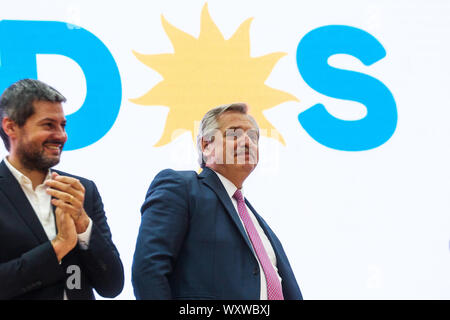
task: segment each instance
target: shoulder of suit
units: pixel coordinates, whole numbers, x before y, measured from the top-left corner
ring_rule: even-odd
[[[190,170],[181,171],[170,169],[164,169],[157,174],[157,176],[161,177],[162,176],[173,176],[188,180],[193,178],[197,178],[198,174],[194,171]]]

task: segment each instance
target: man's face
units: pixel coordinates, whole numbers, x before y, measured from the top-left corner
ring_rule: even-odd
[[[214,136],[214,140],[209,147],[211,152],[209,159],[211,163],[210,167],[218,171],[222,171],[226,170],[230,175],[236,170],[245,171],[249,174],[256,166],[258,162],[258,142],[259,138],[257,129],[250,119],[248,115],[233,111],[222,113],[218,119],[219,129]]]
[[[33,170],[46,171],[50,168],[59,163],[61,152],[64,145],[67,139],[65,128],[66,121],[61,103],[44,101],[35,101],[33,104],[35,112],[31,117],[29,117],[23,126],[17,128],[16,141],[15,146],[11,148],[11,154],[14,152],[17,158],[26,169]]]

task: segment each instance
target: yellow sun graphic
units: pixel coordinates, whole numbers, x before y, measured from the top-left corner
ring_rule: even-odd
[[[261,129],[263,135],[274,137],[284,144],[284,139],[265,117],[262,112],[286,101],[299,101],[293,95],[270,87],[264,84],[278,60],[286,54],[279,52],[254,58],[250,56],[250,46],[249,31],[252,18],[247,19],[227,41],[210,16],[207,4],[202,8],[200,33],[198,39],[178,29],[172,25],[162,16],[162,26],[173,44],[174,54],[142,54],[132,51],[138,60],[159,73],[164,79],[141,97],[129,100],[137,104],[146,105],[166,106],[170,108],[163,134],[155,146],[162,146],[171,142],[181,132],[190,131],[195,142],[195,125],[199,123],[205,113],[213,107],[234,102],[244,102],[248,104],[250,109],[249,113],[254,117]]]

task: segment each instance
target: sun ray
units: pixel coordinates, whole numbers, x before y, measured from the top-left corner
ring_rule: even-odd
[[[167,97],[166,90],[166,86],[164,83],[160,82],[148,92],[139,98],[131,99],[129,100],[137,104],[144,105],[167,105],[167,106],[176,101],[173,101],[173,97]]]
[[[286,145],[285,141],[281,134],[279,132],[267,119],[262,113],[258,113],[256,114],[252,114],[260,127],[263,134],[267,136],[268,135],[272,137],[276,137],[276,138],[281,144]]]
[[[139,61],[150,67],[163,76],[169,74],[172,68],[171,66],[171,62],[173,59],[173,54],[167,54],[147,55],[138,53],[134,51],[133,52],[133,53]]]
[[[197,40],[194,37],[183,31],[178,29],[171,24],[162,16],[161,17],[163,27],[171,42],[174,48],[174,53],[187,54],[185,53],[193,52],[194,47]]]
[[[275,52],[273,53],[267,54],[264,56],[256,58],[255,59],[254,57],[252,62],[256,65],[255,66],[254,70],[256,71],[254,75],[255,80],[256,78],[265,81],[269,76],[278,60],[279,60],[287,54],[283,52]]]
[[[299,101],[296,97],[286,92],[267,86],[265,82],[280,59],[287,54],[280,52],[271,53],[258,57],[250,57],[250,28],[253,18],[246,19],[227,41],[209,14],[207,3],[201,11],[199,37],[196,38],[177,28],[161,16],[162,25],[174,48],[174,53],[154,54],[144,54],[132,51],[137,59],[160,74],[164,79],[140,97],[129,100],[137,104],[151,106],[167,106],[169,110],[162,136],[154,146],[162,146],[171,142],[180,134],[186,131],[190,131],[194,140],[196,127],[203,116],[212,107],[233,102],[247,102],[250,106],[250,113],[257,121],[264,135],[277,139],[280,143],[285,144],[284,139],[275,127],[268,121],[262,112],[288,101]]]
[[[249,34],[251,22],[252,22],[253,18],[249,18],[241,24],[235,33],[231,37],[228,41],[228,46],[234,48],[237,53],[242,56],[250,56],[250,34]]]
[[[206,43],[210,42],[219,44],[225,40],[222,34],[217,26],[212,19],[209,12],[207,3],[206,2],[202,10],[201,17],[201,26],[199,38],[199,41],[206,42]]]
[[[163,146],[171,142],[180,135],[184,133],[186,131],[190,131],[191,128],[186,128],[185,125],[186,125],[183,121],[179,121],[182,119],[176,117],[173,113],[169,112],[166,121],[166,125],[163,134],[156,144],[153,146],[158,147]]]

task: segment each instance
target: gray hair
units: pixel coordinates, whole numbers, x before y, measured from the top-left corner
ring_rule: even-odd
[[[32,79],[23,79],[12,84],[4,91],[0,98],[0,135],[3,140],[5,146],[8,151],[10,150],[10,144],[8,135],[5,132],[1,124],[4,117],[7,117],[14,121],[19,127],[23,126],[28,118],[32,116],[35,112],[33,104],[36,101],[61,102],[65,102],[66,98],[54,88],[41,81]]]
[[[219,128],[218,119],[223,113],[228,112],[239,112],[243,114],[246,114],[257,129],[259,135],[259,128],[255,120],[252,116],[248,114],[248,108],[247,104],[243,103],[231,103],[233,104],[222,105],[214,108],[210,110],[205,114],[200,123],[199,127],[199,131],[197,137],[197,141],[198,161],[201,167],[204,168],[206,164],[203,154],[202,145],[202,139],[206,139],[208,141],[212,141],[212,139]]]

